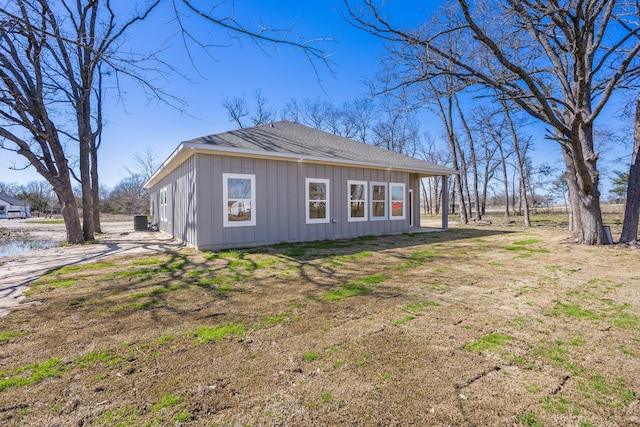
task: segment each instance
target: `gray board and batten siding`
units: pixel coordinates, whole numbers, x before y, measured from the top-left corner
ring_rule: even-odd
[[[346,238],[368,235],[396,234],[410,231],[410,217],[419,227],[420,203],[420,178],[428,176],[449,176],[453,170],[289,122],[278,122],[273,124],[223,133],[184,142],[172,154],[145,186],[151,191],[152,222],[158,224],[159,230],[182,240],[188,245],[204,250],[288,242]],[[348,184],[350,180],[359,181],[404,184],[407,210],[404,219],[374,219],[352,222],[348,219],[350,205]],[[255,175],[255,205],[252,210],[256,226],[224,226],[225,214],[223,174]],[[306,178],[327,179],[329,184],[328,223],[307,223]],[[413,194],[412,212],[408,213],[410,189]],[[166,205],[162,213],[162,191],[166,191]],[[442,226],[446,229],[446,216]],[[387,210],[392,201],[387,200]]]

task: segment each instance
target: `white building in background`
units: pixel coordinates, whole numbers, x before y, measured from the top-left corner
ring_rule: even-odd
[[[0,193],[0,219],[28,218],[31,217],[30,207],[29,203],[20,200],[7,195],[8,194]]]

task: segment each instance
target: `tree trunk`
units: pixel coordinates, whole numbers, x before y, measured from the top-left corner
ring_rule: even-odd
[[[442,178],[435,177],[434,180],[434,197],[435,195],[434,209],[435,215],[439,215],[441,211],[440,210],[442,199],[442,191],[440,185],[440,181],[438,181]]]
[[[93,241],[95,232],[93,218],[93,201],[91,185],[90,164],[90,144],[86,137],[81,134],[80,141],[79,158],[80,162],[80,174],[82,194],[82,208],[83,228],[84,238],[86,242]]]
[[[67,242],[70,244],[80,244],[85,242],[78,212],[76,201],[71,186],[67,188],[57,188],[57,194],[61,209],[61,213],[64,220],[67,237]]]
[[[515,215],[519,215],[520,211],[516,209],[516,196],[518,193],[516,192],[515,183],[515,169],[514,172],[514,176],[511,182],[512,183],[511,202],[512,211]]]
[[[423,213],[426,214],[431,214],[431,199],[432,201],[431,192],[431,181],[429,178],[426,185],[422,179],[421,181],[421,185],[420,185],[422,193],[422,198],[424,202],[424,209]],[[428,188],[427,186],[428,183]]]
[[[501,159],[502,172],[505,198],[505,217],[510,217],[509,200],[509,190],[508,183],[509,185],[506,159],[504,153],[501,141],[498,141],[498,147]]]
[[[482,193],[482,197],[481,214],[486,216],[486,206],[488,194],[488,185],[490,177],[489,168],[490,170],[490,159],[487,148],[485,142],[485,159],[483,175]],[[493,172],[490,174],[493,175]]]
[[[461,218],[465,224],[468,224],[471,216],[471,195],[469,187],[468,178],[467,163],[461,146],[458,138],[454,133],[453,139],[459,158],[460,173],[458,176],[461,186],[460,190],[461,210]]]
[[[571,208],[572,231],[577,242],[591,245],[606,244],[599,200],[600,195],[597,186],[597,171],[584,167],[588,163],[582,158],[583,154],[580,147],[573,144],[573,147],[564,147],[563,153],[567,170],[566,177],[569,190],[569,196]],[[574,156],[578,156],[578,160],[574,160]]]
[[[638,163],[638,157],[640,149],[640,95],[636,103],[636,109],[634,127],[634,146],[627,187],[627,194],[622,232],[619,243],[637,244],[639,215],[640,217],[640,166]]]
[[[458,97],[454,94],[453,98],[462,124],[468,139],[470,154],[470,160],[472,169],[473,181],[473,186],[475,203],[474,212],[476,221],[481,221],[480,204],[478,182],[477,157],[476,157],[473,136],[465,118],[462,110],[459,104]],[[468,194],[470,212],[469,215],[471,218],[471,198]],[[467,186],[467,192],[469,192],[468,185]]]
[[[451,193],[449,199],[449,203],[451,204],[451,208],[449,211],[450,214],[455,214],[455,208],[456,190],[456,186],[451,186]]]
[[[527,195],[525,177],[523,172],[520,172],[520,188],[521,202],[523,205],[524,224],[526,228],[531,227],[530,214],[530,209],[528,200]]]
[[[468,224],[469,220],[465,204],[463,187],[462,182],[462,175],[466,174],[466,168],[464,168],[464,159],[461,159],[461,164],[464,170],[460,170],[458,159],[458,155],[462,156],[457,139],[453,130],[452,107],[451,96],[448,97],[447,120],[448,123],[447,128],[448,139],[452,160],[454,170],[459,172],[455,177],[457,190],[460,197],[460,219],[463,224]],[[455,210],[455,197],[452,197],[453,206]],[[454,196],[455,194],[455,188],[454,191]]]
[[[100,201],[99,190],[98,167],[98,160],[97,147],[92,143],[91,152],[91,168],[90,172],[91,178],[91,192],[93,203],[93,221],[94,231],[97,233],[102,233],[101,227],[100,214]]]
[[[514,122],[509,111],[509,107],[504,100],[502,103],[504,113],[508,123],[518,167],[520,193],[520,204],[521,210],[524,216],[524,225],[528,228],[531,226],[529,205],[528,201],[526,188],[525,169],[527,145],[526,143],[524,147],[521,147],[520,138],[516,130]]]
[[[459,201],[459,211],[460,219],[463,224],[468,224],[469,220],[464,193],[462,173],[458,170],[457,165],[455,169],[460,172],[455,176],[455,181],[456,183],[454,191],[454,197],[452,198],[453,204],[453,209],[451,213],[455,214],[455,197],[457,193]]]

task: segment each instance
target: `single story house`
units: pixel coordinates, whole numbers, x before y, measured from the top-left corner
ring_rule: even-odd
[[[159,230],[180,239],[190,246],[205,250],[270,244],[284,242],[347,238],[360,236],[404,233],[420,227],[420,178],[439,176],[446,178],[455,172],[448,168],[287,121],[279,122],[202,137],[182,142],[144,186],[150,190],[152,224],[157,224]],[[447,208],[442,211],[442,229],[447,230]],[[446,179],[444,179],[443,206],[447,206]]]
[[[30,208],[30,204],[28,203],[12,197],[4,193],[0,193],[0,219],[4,219],[8,218],[10,211],[13,218],[19,217],[20,218],[29,218],[31,215]]]

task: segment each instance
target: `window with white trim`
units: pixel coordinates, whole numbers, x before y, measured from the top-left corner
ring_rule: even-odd
[[[165,187],[160,190],[160,220],[164,222],[167,222],[167,188]]]
[[[403,183],[389,183],[390,203],[390,219],[395,220],[404,220],[406,217],[406,208],[405,193],[406,185]]]
[[[317,223],[327,223],[330,221],[329,214],[330,187],[329,186],[330,182],[328,179],[310,178],[306,178],[305,182],[306,192],[306,224]]]
[[[372,220],[382,220],[387,218],[387,184],[380,182],[373,182],[370,184],[371,194],[371,211],[370,215]]]
[[[348,180],[348,192],[349,201],[348,210],[348,222],[363,221],[367,221],[367,181],[356,181]]]
[[[256,226],[256,215],[255,208],[256,204],[255,195],[255,175],[251,174],[239,174],[223,173],[223,207],[224,211],[223,222],[224,227],[252,226]]]

